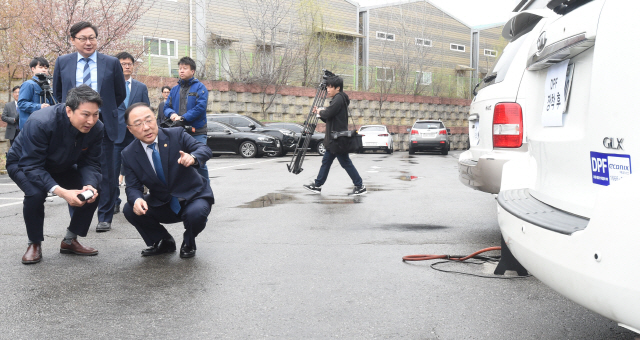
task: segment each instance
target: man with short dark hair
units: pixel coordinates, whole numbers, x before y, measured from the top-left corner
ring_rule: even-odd
[[[124,101],[118,108],[118,136],[114,144],[114,152],[113,157],[114,173],[118,176],[121,172],[121,152],[134,138],[132,134],[127,130],[124,115],[127,107],[138,102],[149,104],[148,90],[146,85],[132,78],[135,63],[134,58],[129,52],[122,52],[114,56],[119,60],[122,67],[125,80],[126,90],[127,95]],[[120,212],[120,206],[121,202],[119,185],[115,187],[113,192],[101,191],[101,196],[99,201],[98,216],[98,224],[96,228],[97,233],[111,230],[111,224],[113,219],[113,215]]]
[[[198,79],[194,78],[196,67],[195,61],[188,57],[183,57],[178,61],[179,69],[179,78],[178,85],[172,88],[168,99],[165,103],[164,110],[164,116],[174,121],[183,121],[184,125],[192,126],[187,132],[201,143],[206,144],[207,130],[207,125],[206,112],[208,100],[208,91],[204,85]],[[209,182],[208,170],[205,163],[198,169],[198,173],[204,177]]]
[[[160,223],[176,223],[182,221],[185,229],[180,254],[181,259],[195,256],[196,252],[195,238],[205,227],[214,199],[211,187],[203,177],[198,175],[197,168],[202,167],[213,154],[207,145],[199,142],[188,134],[181,128],[158,128],[153,111],[144,103],[137,103],[127,109],[125,116],[129,131],[137,138],[121,152],[126,184],[127,202],[123,209],[124,216],[138,231],[149,248],[142,250],[142,256],[151,256],[175,251],[176,247],[174,239]],[[149,195],[143,195],[143,185],[149,189]]]
[[[326,79],[327,97],[332,98],[328,107],[324,108],[313,107],[313,112],[317,114],[320,119],[326,123],[325,139],[324,141],[326,149],[318,175],[314,182],[308,185],[303,185],[304,188],[314,193],[320,194],[322,185],[326,182],[333,161],[337,157],[341,166],[346,170],[355,187],[349,195],[361,195],[367,192],[362,180],[357,170],[350,159],[349,154],[342,151],[338,146],[337,141],[332,139],[331,132],[348,131],[348,106],[350,102],[349,98],[343,91],[343,79],[337,75]]]
[[[53,193],[67,201],[70,208],[71,221],[60,247],[60,253],[90,256],[99,254],[96,249],[83,246],[77,241],[77,236],[86,236],[96,209],[98,193],[96,189],[101,179],[100,168],[100,159],[103,137],[103,124],[98,121],[99,111],[102,101],[98,93],[85,85],[69,90],[66,103],[57,104],[37,111],[32,114],[7,155],[7,170],[10,177],[24,193],[23,212],[29,243],[27,250],[22,259],[23,264],[37,263],[42,259],[41,242],[44,241],[43,228],[45,214],[44,203],[48,193]],[[85,191],[90,191],[93,195],[83,200],[78,196]]]
[[[22,129],[31,114],[36,111],[54,104],[53,99],[46,95],[41,87],[38,83],[38,78],[35,74],[41,74],[48,75],[49,62],[44,57],[35,57],[29,64],[33,78],[23,83],[20,88],[20,95],[18,101],[18,106],[20,118],[19,128]]]
[[[2,121],[7,123],[5,134],[5,139],[9,140],[11,146],[14,140],[17,136],[20,130],[19,127],[19,123],[18,102],[19,96],[20,86],[15,86],[12,90],[12,94],[14,101],[9,102],[5,104],[3,112],[1,117]]]
[[[82,21],[72,25],[69,31],[71,44],[75,47],[77,52],[58,57],[55,64],[53,83],[54,94],[58,102],[64,102],[68,91],[72,88],[85,84],[100,94],[103,104],[100,110],[100,119],[104,125],[104,140],[102,144],[101,166],[102,180],[100,184],[100,192],[110,197],[114,197],[118,186],[118,174],[115,170],[114,163],[114,142],[118,140],[119,135],[118,122],[118,107],[124,102],[127,93],[122,66],[117,58],[97,52],[98,40],[98,29],[89,22]],[[98,208],[98,216],[103,216],[113,210],[113,202]],[[105,231],[109,229],[98,229],[95,231]]]

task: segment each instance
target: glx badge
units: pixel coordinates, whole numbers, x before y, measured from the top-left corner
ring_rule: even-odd
[[[605,137],[603,140],[603,144],[605,148],[617,150],[623,150],[623,146],[624,138]]]

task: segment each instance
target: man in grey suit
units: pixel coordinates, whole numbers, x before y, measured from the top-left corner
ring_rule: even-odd
[[[19,132],[19,115],[17,109],[17,102],[18,102],[20,86],[15,86],[12,90],[12,94],[14,101],[7,103],[5,106],[1,117],[2,121],[6,122],[7,124],[5,135],[5,139],[9,140],[11,146],[14,140],[17,136]]]

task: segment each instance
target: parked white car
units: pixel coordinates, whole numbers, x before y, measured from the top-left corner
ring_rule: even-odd
[[[516,102],[516,98],[523,95],[519,90],[519,85],[526,68],[529,46],[535,42],[545,21],[545,17],[557,15],[550,10],[541,9],[521,12],[504,25],[503,36],[508,42],[492,69],[479,85],[479,91],[472,101],[469,118],[469,149],[459,156],[459,180],[465,185],[477,190],[495,194],[499,193],[502,176],[502,168],[505,163],[515,158],[523,156],[528,149],[526,124],[522,125],[527,111]]]
[[[560,16],[546,21],[536,39],[520,48],[527,53],[527,71],[523,74],[516,100],[526,114],[524,124],[529,147],[525,157],[507,162],[503,167],[501,189],[498,199],[498,218],[502,234],[509,248],[518,261],[538,279],[568,298],[640,334],[640,267],[637,262],[637,252],[640,241],[640,177],[633,173],[634,161],[640,159],[640,140],[637,129],[640,124],[640,116],[634,100],[640,91],[635,65],[640,54],[640,45],[632,43],[640,32],[637,22],[637,1],[594,0],[546,1]]]
[[[384,150],[389,154],[393,153],[393,141],[392,134],[388,130],[386,126],[382,125],[362,125],[358,131],[359,134],[363,136],[362,141],[363,146],[360,152],[363,152],[369,150]]]

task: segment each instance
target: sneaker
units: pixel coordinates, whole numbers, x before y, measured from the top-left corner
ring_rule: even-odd
[[[349,195],[354,195],[354,196],[366,194],[367,192],[366,188],[363,184],[362,186],[355,186],[353,190]]]
[[[321,186],[316,186],[315,183],[314,183],[307,185],[303,185],[304,188],[314,193],[320,194],[321,192]]]

